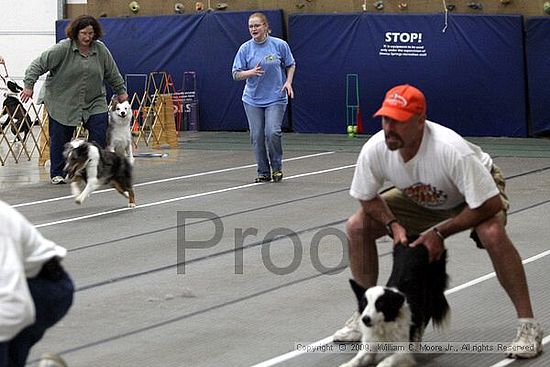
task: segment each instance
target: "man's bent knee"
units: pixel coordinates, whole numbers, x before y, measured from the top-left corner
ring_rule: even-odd
[[[353,233],[362,232],[364,229],[364,215],[362,215],[359,211],[355,213],[350,217],[349,217],[346,223],[346,230],[348,234],[348,235]]]
[[[489,251],[497,251],[501,250],[511,243],[506,233],[505,227],[503,225],[501,221],[495,218],[484,223],[480,225],[475,229],[481,241],[485,248]]]
[[[365,240],[375,240],[385,234],[384,226],[367,215],[365,213],[362,209],[358,209],[351,217],[349,217],[346,223],[346,231],[348,238],[354,238],[360,236]]]

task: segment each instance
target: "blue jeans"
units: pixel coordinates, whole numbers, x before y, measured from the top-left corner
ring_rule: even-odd
[[[76,127],[64,125],[54,119],[49,114],[49,124],[50,150],[50,175],[52,178],[56,176],[65,176],[64,170],[65,162],[63,155],[64,145],[71,140],[74,134],[75,128]],[[106,134],[108,123],[108,112],[97,114],[89,116],[88,121],[84,123],[84,127],[89,131],[89,141],[94,141],[104,149],[106,145]]]
[[[283,117],[286,109],[286,104],[278,104],[265,107],[256,107],[243,103],[249,126],[251,143],[253,147],[253,150],[257,165],[257,172],[258,176],[271,176],[271,171],[282,171],[282,131],[281,129]]]
[[[6,342],[0,342],[0,367],[24,367],[29,353],[33,345],[37,343],[42,337],[47,329],[59,321],[68,311],[72,303],[73,298],[74,288],[72,281],[65,271],[61,280],[53,281],[38,277],[26,280],[36,309],[36,318],[35,323],[25,328],[11,340]]]

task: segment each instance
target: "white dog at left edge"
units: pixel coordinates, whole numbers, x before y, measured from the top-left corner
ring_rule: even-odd
[[[109,111],[109,122],[107,132],[107,145],[106,150],[119,153],[128,157],[130,164],[134,165],[134,159],[133,154],[132,143],[131,127],[133,115],[130,103],[127,101],[120,103],[113,99],[112,105]]]

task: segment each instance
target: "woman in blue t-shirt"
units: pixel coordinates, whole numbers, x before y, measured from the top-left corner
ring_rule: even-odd
[[[282,134],[281,125],[288,101],[288,97],[293,98],[292,82],[295,70],[295,61],[288,44],[283,40],[269,35],[270,31],[267,17],[262,13],[254,13],[249,17],[248,26],[252,38],[241,45],[235,57],[232,69],[233,80],[246,80],[242,98],[249,125],[250,135],[257,166],[257,177],[254,182],[281,181],[283,177],[282,166]]]

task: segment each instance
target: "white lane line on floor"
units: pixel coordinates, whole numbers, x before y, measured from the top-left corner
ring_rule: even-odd
[[[187,195],[149,203],[143,204],[139,204],[136,209],[126,208],[128,207],[101,212],[94,213],[82,216],[64,219],[35,225],[36,228],[40,228],[53,226],[92,218],[130,210],[137,210],[143,208],[151,207],[170,203],[183,200],[191,199],[233,191],[259,185],[266,185],[266,183],[252,183],[248,184],[236,186],[210,191]],[[354,163],[353,165],[348,165],[317,171],[300,174],[284,178],[285,181],[308,176],[318,175],[343,170],[356,167]]]
[[[250,165],[245,165],[215,170],[180,176],[150,181],[134,185],[136,187],[144,186],[161,183],[204,176],[216,174],[255,167],[257,164],[248,164]],[[68,195],[59,197],[12,205],[13,208],[29,206],[53,202],[68,199],[72,199],[73,195]],[[326,155],[335,154],[334,150],[329,152],[324,152],[284,159],[283,162],[287,162],[304,159],[313,158]],[[114,191],[114,189],[110,188],[109,189],[97,190],[92,194],[106,193],[104,192]]]
[[[451,289],[446,291],[445,294],[448,295],[482,282],[486,280],[490,279],[496,276],[496,272],[492,272],[481,277],[475,279],[471,281],[455,287]],[[524,265],[550,255],[550,250],[537,254],[527,259],[522,261]]]
[[[511,359],[507,358],[495,364],[490,366],[491,367],[503,367],[508,365],[516,361],[516,359]],[[544,345],[546,345],[549,341],[550,343],[550,335],[543,338],[542,343]]]
[[[306,352],[295,350],[297,351],[290,352],[280,356],[276,357],[264,362],[262,362],[251,367],[269,367],[284,362],[293,358],[297,356],[305,353]],[[307,346],[312,348],[318,347],[329,344],[333,341],[331,336],[330,336],[309,345]]]
[[[283,362],[287,361],[302,354],[308,353],[305,350],[312,350],[308,348],[311,347],[323,346],[332,342],[332,335],[321,340],[315,342],[300,350],[289,352],[252,366],[250,367],[271,367]],[[449,295],[482,282],[495,277],[496,275],[493,271],[492,273],[485,275],[453,288],[446,291],[445,294]],[[527,264],[547,256],[550,255],[550,250],[549,250],[536,255],[522,261],[523,264]],[[497,364],[489,367],[501,367],[513,362],[516,359],[506,359],[498,363],[506,363],[504,364]],[[543,344],[547,343],[550,340],[550,336],[543,339]]]

